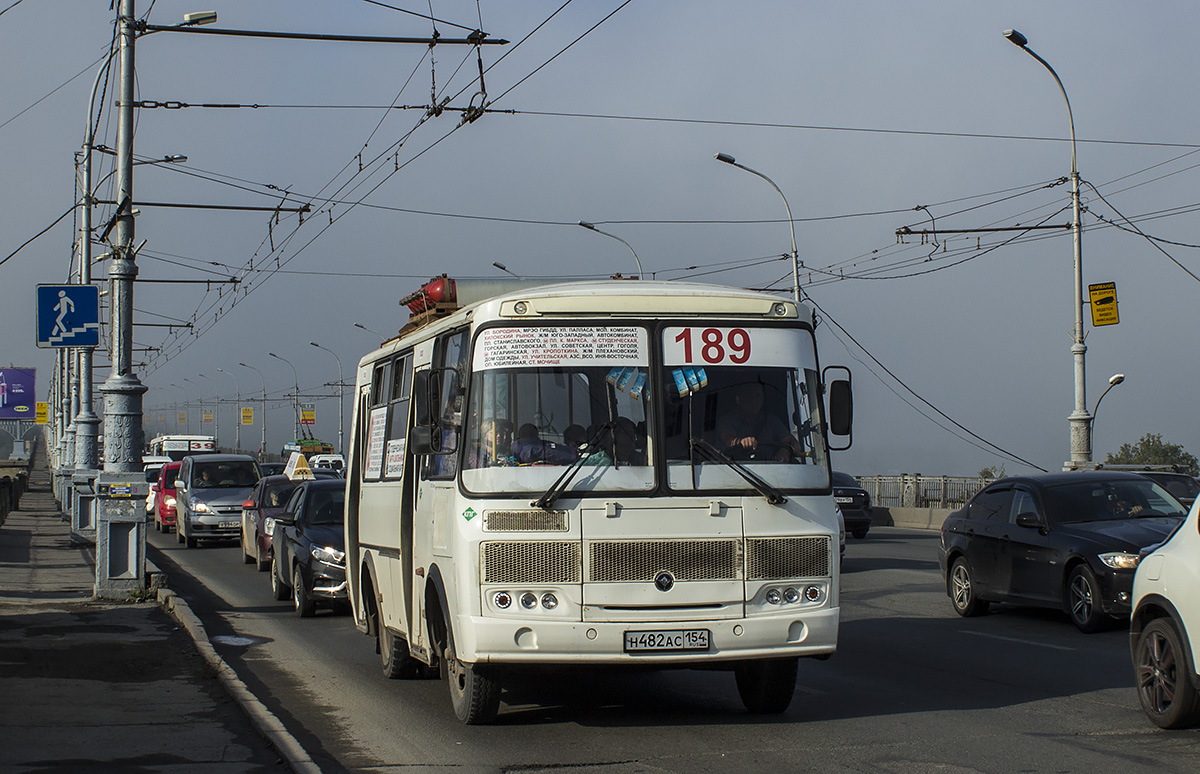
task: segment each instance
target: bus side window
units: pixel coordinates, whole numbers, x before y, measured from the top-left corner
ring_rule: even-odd
[[[434,367],[452,370],[458,378],[442,377],[438,386],[439,392],[437,403],[440,413],[437,419],[437,429],[436,447],[444,453],[429,455],[424,470],[424,477],[431,479],[442,479],[451,478],[455,475],[460,452],[463,411],[463,398],[466,386],[468,343],[468,330],[464,328],[442,336],[436,341],[433,363]]]

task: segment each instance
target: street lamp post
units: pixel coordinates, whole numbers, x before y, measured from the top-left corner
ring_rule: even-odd
[[[182,380],[193,386],[197,390],[198,416],[198,432],[202,431],[203,419],[204,402],[201,396],[201,386],[196,382],[186,377],[182,377]],[[189,421],[188,429],[190,433],[190,416]]]
[[[1094,423],[1101,403],[1106,395],[1116,386],[1122,383],[1126,375],[1118,373],[1110,377],[1108,386],[1097,401],[1090,417],[1090,433],[1094,439]]]
[[[345,453],[343,432],[344,428],[344,389],[345,385],[343,377],[343,371],[340,359],[334,351],[318,344],[314,341],[310,341],[310,345],[328,352],[335,357],[339,370],[339,379],[338,383],[339,391],[339,405],[338,449],[340,453]]]
[[[196,376],[203,378],[210,382],[213,392],[213,425],[214,423],[213,434],[214,440],[218,449],[220,444],[219,439],[219,389],[212,378],[197,372]],[[200,420],[203,424],[203,413]]]
[[[272,357],[281,360],[290,366],[293,372],[295,385],[294,400],[295,439],[298,441],[301,437],[300,426],[299,397],[298,375],[294,366],[290,361],[274,353],[267,353]]]
[[[794,288],[794,299],[798,307],[801,302],[800,271],[800,265],[796,243],[794,222],[788,201],[780,188],[768,177],[762,173],[737,162],[734,157],[724,153],[716,153],[713,158],[719,161],[741,169],[759,177],[769,183],[783,199],[787,213],[791,237],[791,258],[793,270]]]
[[[1091,417],[1088,413],[1086,405],[1086,384],[1085,355],[1087,350],[1084,339],[1082,260],[1082,232],[1079,178],[1077,167],[1076,138],[1072,111],[1067,93],[1060,78],[1048,62],[1028,47],[1028,39],[1018,31],[1010,29],[1003,32],[1004,37],[1034,58],[1052,75],[1059,88],[1067,108],[1070,131],[1071,153],[1071,169],[1070,173],[1073,219],[1072,225],[1074,249],[1074,285],[1072,303],[1074,315],[1074,325],[1071,348],[1074,366],[1074,412],[1069,416],[1070,428],[1070,460],[1067,464],[1067,468],[1090,467],[1092,463]]]
[[[644,273],[640,259],[632,246],[627,241],[616,235],[599,229],[593,223],[581,220],[577,222],[579,226],[614,239],[625,245],[633,255],[637,264],[640,279],[644,279]],[[506,271],[508,270],[497,263],[492,264],[503,269],[502,270]]]
[[[172,383],[168,386],[180,390],[184,398],[183,402],[185,415],[184,431],[185,433],[190,432],[190,407],[187,394],[186,389],[179,385]],[[176,415],[176,426],[178,426],[178,419]]]
[[[236,398],[235,407],[235,449],[237,453],[241,453],[240,430],[241,423],[240,390],[240,385],[236,377],[231,373],[219,367],[216,370],[232,378],[235,383],[235,394]]]
[[[243,362],[239,362],[239,366],[255,371],[260,377],[262,384],[262,408],[260,454],[261,455],[266,453],[266,423],[267,417],[266,412],[267,394],[265,386],[265,378],[260,370]]]

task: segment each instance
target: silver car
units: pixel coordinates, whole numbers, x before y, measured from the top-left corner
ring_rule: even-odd
[[[177,541],[194,548],[199,540],[224,539],[237,539],[240,533],[242,505],[249,497],[254,486],[260,477],[258,465],[251,456],[232,454],[208,454],[184,457],[176,483]]]

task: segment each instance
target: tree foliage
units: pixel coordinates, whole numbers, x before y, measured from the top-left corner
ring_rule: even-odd
[[[1181,445],[1164,442],[1161,434],[1148,433],[1132,445],[1123,443],[1116,453],[1107,453],[1106,464],[1157,465],[1176,465],[1180,472],[1195,476],[1200,474],[1200,465],[1196,457],[1186,451]]]
[[[997,479],[1006,477],[1006,472],[1003,464],[997,466],[991,466],[981,469],[978,474],[978,478],[991,479]]]

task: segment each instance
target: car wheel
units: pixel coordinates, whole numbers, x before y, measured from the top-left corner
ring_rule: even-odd
[[[1200,722],[1200,695],[1189,679],[1186,657],[1180,634],[1170,619],[1160,618],[1148,624],[1139,637],[1135,652],[1135,673],[1139,701],[1144,713],[1151,722],[1164,729],[1188,728]]]
[[[296,614],[301,618],[312,617],[315,613],[315,601],[310,595],[306,587],[299,564],[293,570],[292,583],[292,597]]]
[[[1066,599],[1067,612],[1075,626],[1083,633],[1095,633],[1111,625],[1112,619],[1104,614],[1097,581],[1089,567],[1081,564],[1073,568],[1068,577]]]
[[[798,658],[788,658],[737,663],[734,670],[736,682],[739,694],[747,711],[753,714],[778,714],[784,712],[790,704],[794,695],[798,668]]]
[[[450,628],[447,620],[447,636],[442,658],[444,663],[451,701],[455,714],[462,723],[469,725],[491,724],[495,719],[499,710],[501,688],[494,675],[478,665],[465,663],[458,660],[450,643]]]
[[[243,564],[251,564],[255,562],[255,558],[250,553],[245,538],[245,533],[243,529],[240,538]]]
[[[281,569],[278,565],[277,557],[273,557],[270,571],[271,575],[271,587],[274,599],[278,601],[282,601],[287,599],[289,595],[289,590],[281,577],[280,573]]]
[[[863,539],[867,536],[868,532],[868,528],[857,528],[852,533],[853,537],[857,539]]]
[[[975,588],[970,570],[964,558],[959,557],[952,564],[949,575],[949,589],[954,609],[961,617],[971,617],[985,614],[990,602],[977,598]]]

